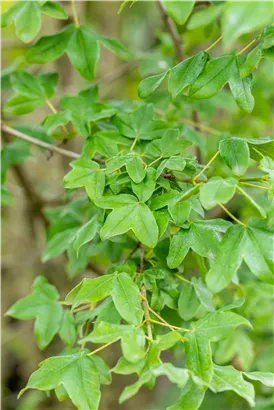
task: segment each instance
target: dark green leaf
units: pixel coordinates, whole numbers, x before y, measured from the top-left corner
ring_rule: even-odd
[[[238,394],[240,396],[246,399],[250,406],[254,406],[255,404],[254,400],[255,396],[254,388],[252,384],[245,381],[242,376],[242,373],[231,366],[223,366],[223,367],[214,365],[214,372],[212,380],[210,384],[210,388],[215,392],[221,392],[231,390]]]
[[[217,293],[227,286],[228,283],[230,282],[242,263],[244,253],[245,245],[244,237],[245,233],[245,228],[241,225],[233,225],[228,229],[223,238],[219,246],[217,253],[216,258],[212,264],[206,278],[206,281],[209,288],[213,293]]]
[[[204,52],[201,52],[196,55],[181,62],[170,70],[168,86],[169,92],[171,92],[173,99],[183,90],[190,85],[194,83],[202,71],[205,65],[208,58],[208,54]]]
[[[36,319],[34,332],[36,337],[37,343],[40,349],[44,349],[52,340],[55,335],[59,331],[62,319],[62,308],[58,301],[59,295],[55,287],[49,284],[46,278],[38,276],[34,282],[32,288],[32,294],[19,300],[10,308],[6,314],[15,318],[23,320]]]
[[[66,53],[67,53],[71,63],[79,72],[81,76],[88,80],[92,80],[95,75],[95,69],[97,61],[99,58],[100,51],[98,42],[93,33],[87,26],[82,25],[73,32],[68,43],[66,47]]]
[[[248,145],[245,140],[238,138],[228,138],[220,141],[219,146],[220,155],[226,164],[232,171],[236,176],[242,176],[246,171],[248,167],[249,155],[249,150]]]
[[[112,294],[113,300],[117,309],[120,314],[127,322],[131,323],[136,326],[140,325],[142,321],[143,316],[143,312],[140,301],[139,296],[139,290],[136,284],[135,284],[127,273],[122,272],[114,278],[113,285]]]

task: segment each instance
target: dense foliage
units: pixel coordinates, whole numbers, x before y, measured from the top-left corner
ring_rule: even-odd
[[[57,356],[47,358],[30,377],[25,390],[36,389],[47,392],[53,389],[59,400],[70,399],[79,410],[97,409],[100,401],[100,384],[111,384],[111,373],[125,375],[137,373],[137,381],[125,388],[119,399],[120,404],[135,395],[143,385],[152,390],[158,376],[165,376],[181,390],[176,403],[171,401],[169,409],[199,409],[208,390],[216,393],[232,390],[254,407],[256,394],[267,397],[263,408],[271,408],[271,388],[274,384],[271,362],[271,344],[266,342],[269,353],[261,367],[254,367],[254,343],[260,339],[271,340],[271,305],[273,301],[273,238],[274,140],[264,134],[257,138],[250,129],[237,133],[232,124],[225,132],[209,128],[199,122],[199,117],[206,119],[219,105],[229,112],[232,98],[243,112],[252,113],[255,104],[252,89],[257,73],[273,60],[274,50],[273,3],[267,2],[210,2],[203,8],[197,9],[194,1],[166,1],[158,4],[170,31],[169,41],[162,39],[161,50],[151,54],[127,49],[118,39],[103,36],[78,20],[76,3],[71,1],[74,20],[60,31],[41,38],[26,50],[25,70],[20,70],[15,64],[2,74],[2,87],[13,89],[13,94],[3,108],[4,115],[11,117],[30,113],[46,104],[52,111],[42,122],[42,128],[18,124],[12,120],[2,122],[2,132],[19,138],[4,145],[2,152],[2,204],[9,205],[13,199],[4,184],[9,166],[27,161],[30,156],[30,143],[38,145],[46,155],[54,152],[73,158],[70,171],[63,179],[65,204],[45,210],[46,244],[42,257],[43,263],[65,252],[68,259],[67,274],[71,278],[91,267],[98,277],[84,278],[61,302],[57,288],[40,275],[34,281],[31,294],[17,301],[6,314],[14,318],[24,320],[35,319],[34,331],[38,347],[44,350],[58,334],[66,348]],[[95,81],[76,95],[62,95],[56,110],[51,102],[58,86],[58,73],[50,72],[34,75],[27,71],[28,65],[50,63],[66,53],[71,64],[85,80],[93,81],[102,46],[126,61],[148,60],[151,74],[142,80],[138,88],[139,100],[103,100],[98,97],[98,86]],[[2,14],[2,28],[14,23],[19,39],[28,44],[39,35],[43,14],[66,21],[68,14],[62,4],[49,1],[19,1]],[[206,29],[220,35],[219,20],[222,36],[205,50],[184,58],[180,37]],[[119,340],[122,354],[114,369],[110,369],[98,352]],[[77,137],[83,140],[81,155],[59,147],[54,141],[68,141]],[[247,212],[243,215],[228,209],[234,198],[247,204]],[[226,53],[212,58],[211,50],[222,39]],[[163,361],[160,354],[171,349],[180,361],[176,360]],[[239,37],[249,40],[241,50],[233,49]],[[124,2],[119,11],[124,13],[129,2]],[[160,52],[163,65],[155,56]],[[208,140],[201,132],[209,132]]]

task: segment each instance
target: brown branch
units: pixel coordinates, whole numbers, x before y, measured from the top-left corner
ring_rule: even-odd
[[[44,148],[53,153],[57,153],[59,154],[67,157],[76,159],[80,157],[80,155],[76,153],[47,143],[43,141],[38,140],[32,137],[14,129],[6,125],[2,124],[1,125],[1,130],[5,132],[10,135],[12,135],[23,140],[27,142],[38,146],[42,148]]]
[[[181,61],[185,58],[184,57],[181,45],[181,40],[178,32],[177,31],[176,26],[172,19],[168,16],[164,7],[161,0],[158,0],[157,3],[159,7],[162,17],[162,18],[167,30],[170,34],[172,38],[177,54],[178,60]]]
[[[123,263],[127,263],[139,248],[140,246],[140,242],[138,242],[134,248],[132,250],[125,258]]]
[[[76,159],[80,158],[80,154],[74,152],[69,150],[64,149],[54,145],[46,143],[46,142],[38,140],[28,135],[23,133],[3,124],[1,124],[1,130],[5,132],[10,135],[12,135],[27,142],[45,149],[52,153],[57,153],[64,156],[71,158]],[[93,158],[93,162],[94,161],[100,164],[105,164],[105,160]]]

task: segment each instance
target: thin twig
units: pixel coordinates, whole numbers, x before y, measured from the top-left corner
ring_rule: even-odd
[[[120,337],[115,340],[108,343],[93,351],[87,354],[86,356],[90,356],[97,353],[98,352],[104,349],[110,345],[114,343],[119,340],[120,340],[121,337]]]
[[[148,334],[148,338],[151,340],[153,340],[153,338],[151,326],[150,322],[151,322],[149,311],[149,307],[146,295],[146,289],[144,285],[142,285],[141,290],[142,301],[144,308],[145,320],[147,327]]]
[[[51,152],[60,154],[67,157],[76,159],[80,157],[80,155],[76,153],[56,146],[34,138],[19,131],[9,127],[9,126],[2,124],[1,125],[1,130],[5,132],[10,135],[12,135],[23,140],[30,143],[41,147],[46,149]]]
[[[172,38],[177,54],[178,59],[179,61],[183,61],[184,57],[181,45],[181,40],[176,28],[175,24],[172,19],[169,18],[163,5],[161,0],[158,0],[157,3],[159,7],[162,17],[162,18],[167,30],[170,34]]]
[[[127,263],[132,257],[139,248],[140,246],[140,244],[139,241],[129,254],[125,257],[124,262],[125,263]]]

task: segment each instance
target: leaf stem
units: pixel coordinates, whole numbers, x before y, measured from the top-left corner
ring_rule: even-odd
[[[240,224],[246,227],[246,225],[235,217],[228,209],[219,202],[218,204],[232,219],[239,224]]]
[[[179,327],[175,326],[174,326],[168,325],[174,329],[172,330],[177,330],[187,332],[191,332],[191,330],[189,329]],[[150,322],[164,326],[168,327],[166,326],[169,326],[165,324],[165,323],[157,321],[153,319],[150,319]]]
[[[115,340],[108,343],[93,351],[87,354],[86,356],[91,356],[104,349],[114,343],[118,341],[118,339],[119,341],[121,337],[120,337]]]
[[[235,55],[238,56],[240,55],[245,51],[252,45],[257,41],[257,38],[254,39],[246,46]]]
[[[76,9],[75,5],[75,1],[73,0],[71,2],[71,4],[72,10],[74,22],[75,23],[75,27],[78,28],[80,27],[78,18]]]
[[[73,313],[78,312],[84,310],[88,308],[90,308],[90,303],[86,304],[78,308],[74,309],[72,309],[72,311]]]
[[[53,105],[49,100],[46,100],[46,103],[52,112],[55,114],[57,113],[57,111]]]
[[[210,50],[217,44],[222,40],[223,36],[222,34],[215,42],[206,49],[203,51],[208,52]]]
[[[204,172],[211,164],[217,157],[219,155],[219,151],[217,151],[214,155],[201,171],[192,179],[193,184],[194,183],[196,183],[196,181]]]
[[[175,276],[182,281],[187,283],[191,284],[191,282],[185,278],[177,274]]]
[[[134,148],[138,140],[138,137],[136,136],[130,148],[130,150],[131,152]]]
[[[163,158],[163,155],[160,156],[146,166],[149,167],[153,165],[153,164],[157,162]]]
[[[264,187],[259,185],[254,184],[245,182],[242,182],[240,181],[241,184],[246,185],[252,187],[261,189],[266,190],[268,191],[269,189],[268,187]]]
[[[177,330],[175,329],[177,328],[171,325],[167,322],[158,314],[149,306],[149,311],[161,321],[165,326],[170,328],[173,331]],[[184,331],[190,332],[190,330],[188,329],[184,329]]]

